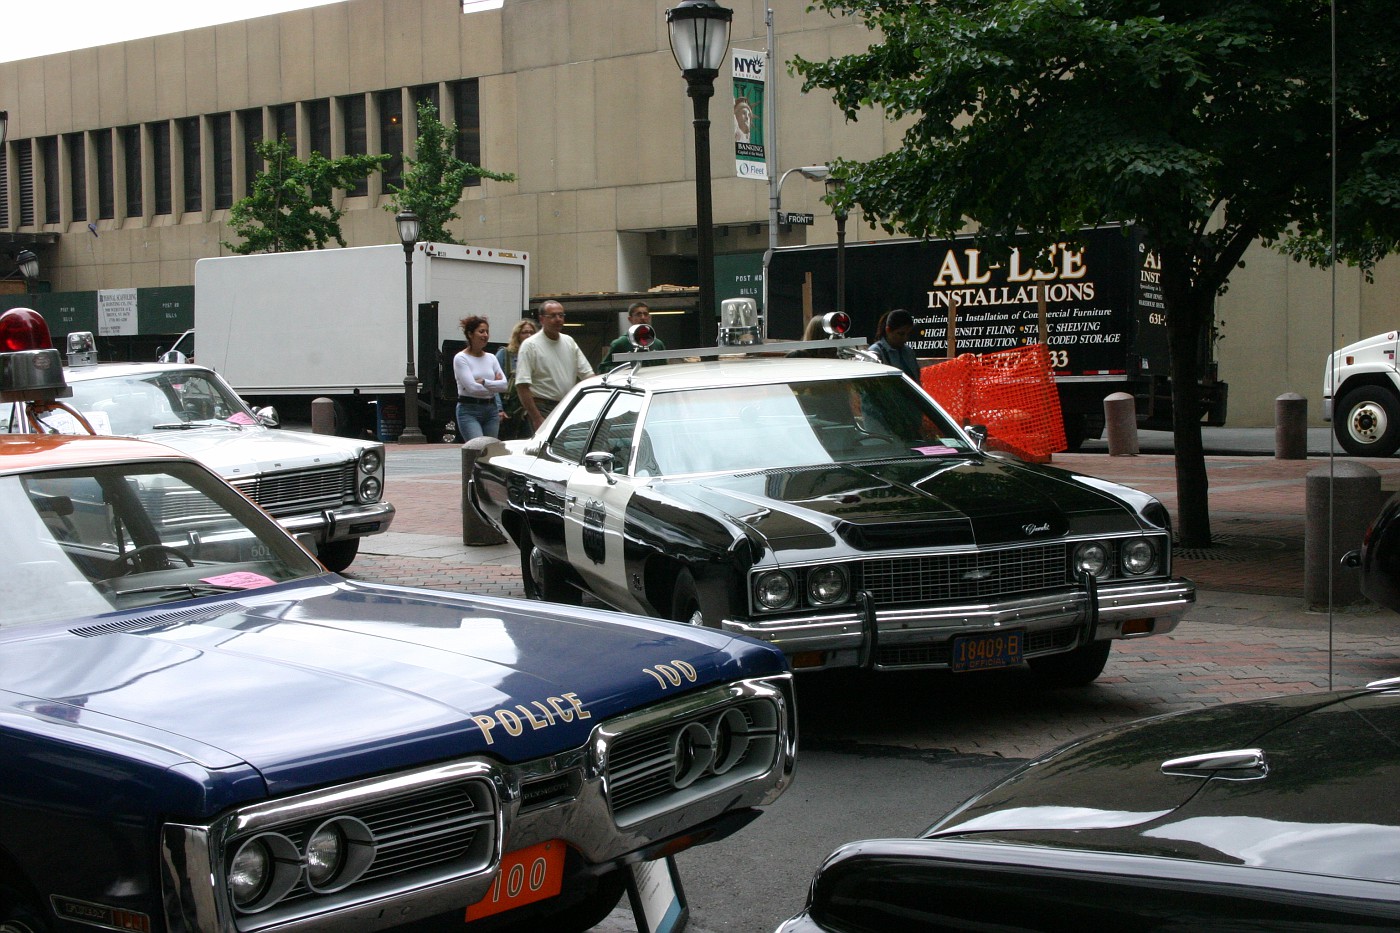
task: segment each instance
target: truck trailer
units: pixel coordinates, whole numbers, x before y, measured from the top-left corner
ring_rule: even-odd
[[[419,242],[409,265],[413,333],[407,333],[410,298],[406,290],[405,251],[400,245],[390,245],[199,259],[195,271],[195,330],[199,336],[199,362],[218,371],[242,396],[255,404],[276,406],[284,416],[309,416],[311,401],[322,396],[335,402],[336,433],[356,437],[372,431],[389,440],[402,428],[406,370],[412,358],[418,383],[419,426],[430,441],[454,440],[456,394],[450,358],[466,344],[458,322],[471,314],[487,318],[494,339],[502,342],[529,307],[529,258],[527,253],[492,248]]]
[[[910,344],[926,364],[963,353],[985,353],[1039,342],[1041,293],[1045,304],[1045,334],[1070,448],[1103,432],[1103,398],[1121,391],[1134,396],[1139,428],[1169,431],[1172,421],[1167,316],[1158,263],[1134,227],[1112,226],[1080,230],[1077,243],[1053,246],[1047,263],[1034,264],[1016,248],[1004,262],[993,261],[970,236],[947,240],[897,239],[844,245],[845,310],[852,316],[852,333],[873,336],[880,316],[899,307],[912,313],[918,329]],[[808,316],[836,310],[838,246],[824,245],[773,249],[766,258],[766,309],[768,338],[798,337]],[[1202,422],[1210,426],[1225,423],[1228,386],[1218,380],[1211,341],[1202,340]],[[950,310],[954,322],[950,355]]]

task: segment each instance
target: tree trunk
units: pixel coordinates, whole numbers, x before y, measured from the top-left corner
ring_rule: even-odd
[[[1185,286],[1180,268],[1168,269],[1173,260],[1164,256],[1163,285],[1168,310],[1167,321],[1171,362],[1173,435],[1177,486],[1177,541],[1182,548],[1207,548],[1212,544],[1208,498],[1209,479],[1206,470],[1201,429],[1200,383],[1202,376],[1202,346],[1207,347],[1213,311],[1213,291]]]

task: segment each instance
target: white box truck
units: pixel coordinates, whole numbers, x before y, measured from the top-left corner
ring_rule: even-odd
[[[284,416],[309,417],[311,400],[324,396],[335,402],[337,434],[358,437],[371,430],[388,440],[400,431],[408,355],[412,353],[419,382],[419,425],[429,440],[455,440],[455,383],[451,375],[451,357],[465,345],[458,321],[472,314],[489,319],[493,341],[502,342],[529,307],[529,259],[526,253],[493,248],[419,242],[411,263],[413,335],[405,334],[409,312],[403,247],[391,245],[210,258],[196,262],[194,322],[199,338],[199,362],[216,370],[250,403],[276,406]]]

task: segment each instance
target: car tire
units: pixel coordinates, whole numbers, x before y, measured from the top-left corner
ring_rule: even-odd
[[[51,928],[40,911],[15,889],[4,885],[0,885],[0,933],[47,933]]]
[[[329,570],[336,573],[340,573],[347,569],[356,558],[360,544],[360,538],[355,538],[346,540],[317,544],[317,555],[323,565]]]
[[[1340,445],[1352,456],[1367,457],[1388,457],[1400,449],[1400,405],[1393,393],[1381,387],[1368,385],[1355,388],[1345,393],[1334,415],[1334,431]]]
[[[700,627],[706,625],[700,606],[697,589],[690,571],[682,570],[677,576],[673,589],[673,595],[670,618],[675,621]]]
[[[1104,669],[1112,644],[1111,640],[1096,640],[1066,653],[1031,659],[1028,663],[1032,673],[1044,687],[1075,687],[1088,685],[1098,678]]]
[[[564,580],[563,568],[555,561],[533,545],[532,538],[526,530],[521,538],[521,573],[527,598],[571,605],[581,604],[582,594]]]

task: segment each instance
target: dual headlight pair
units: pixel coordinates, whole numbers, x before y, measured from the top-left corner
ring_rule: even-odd
[[[754,582],[754,596],[760,608],[770,611],[779,611],[796,607],[805,595],[806,605],[821,607],[841,604],[849,599],[850,585],[848,571],[844,565],[836,564],[828,566],[805,568],[800,572],[789,570],[770,570],[759,575]]]
[[[1133,538],[1112,542],[1088,542],[1077,545],[1073,553],[1073,570],[1076,578],[1084,573],[1099,579],[1105,579],[1116,575],[1125,576],[1141,576],[1155,571],[1159,564],[1158,547],[1148,538]],[[1116,562],[1113,555],[1116,549],[1117,555]]]
[[[373,862],[376,847],[372,833],[363,822],[353,817],[341,816],[326,820],[308,836],[304,855],[288,836],[275,832],[259,833],[240,844],[229,862],[228,885],[235,909],[241,913],[255,913],[268,909],[283,899],[304,876],[306,887],[314,893],[327,894],[341,890],[358,880]]]
[[[362,451],[357,466],[359,475],[356,492],[359,500],[363,502],[375,502],[382,496],[383,485],[380,473],[383,467],[383,450],[377,447]]]

